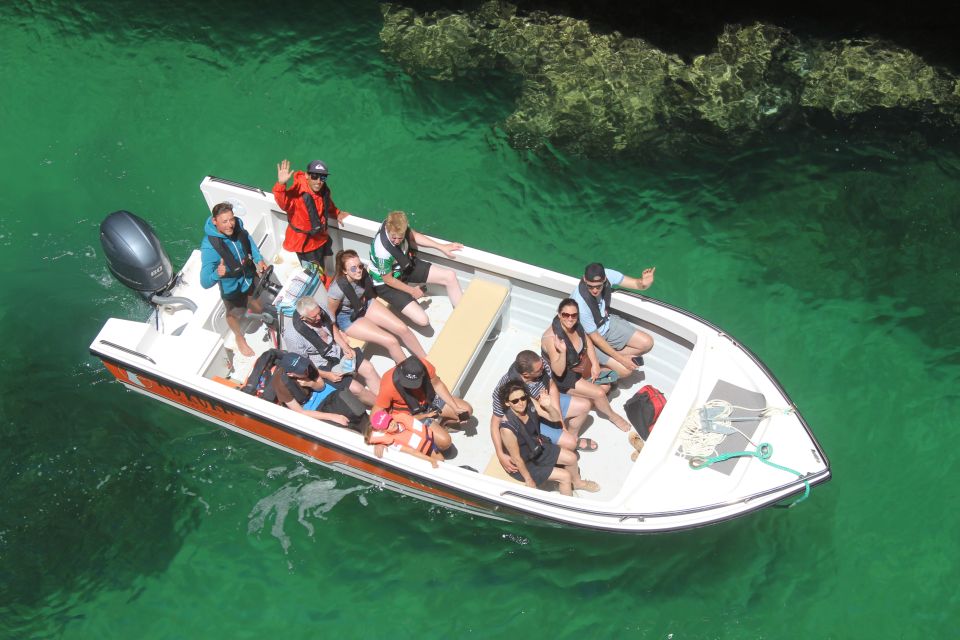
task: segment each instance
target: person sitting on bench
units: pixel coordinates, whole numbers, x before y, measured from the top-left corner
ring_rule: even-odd
[[[343,334],[313,297],[307,296],[298,299],[291,322],[284,322],[282,333],[283,344],[288,351],[308,357],[317,368],[320,376],[325,382],[339,389],[347,389],[368,406],[372,406],[380,387],[380,377],[360,348],[352,348]],[[363,379],[363,384],[358,377]]]
[[[363,406],[355,396],[346,390],[339,390],[323,381],[317,369],[307,357],[277,349],[271,349],[261,354],[257,360],[250,375],[241,390],[252,395],[320,420],[324,420],[362,432],[368,417]]]
[[[334,280],[328,291],[328,303],[331,316],[335,318],[340,330],[357,339],[377,344],[385,348],[396,363],[403,361],[407,356],[401,347],[401,341],[413,355],[425,358],[426,353],[416,336],[407,324],[384,305],[375,302],[374,298],[378,296],[371,278],[355,250],[341,250],[336,255]]]
[[[510,476],[532,488],[537,488],[548,480],[557,482],[561,494],[571,496],[573,489],[596,492],[601,488],[595,481],[585,480],[580,477],[577,456],[573,451],[559,446],[541,433],[544,427],[542,420],[558,421],[560,417],[556,410],[548,401],[539,402],[530,397],[523,381],[511,380],[501,389],[500,402],[506,409],[499,428],[500,437],[517,471],[508,472]]]
[[[577,303],[572,298],[565,298],[559,305],[557,315],[543,335],[541,341],[542,353],[549,363],[558,389],[562,393],[586,399],[621,430],[626,432],[631,430],[631,426],[627,419],[614,411],[607,397],[610,388],[610,384],[596,384],[592,381],[599,378],[601,369],[595,348],[579,321],[579,311]]]
[[[611,314],[611,297],[613,287],[619,286],[640,290],[647,290],[654,282],[655,268],[645,269],[640,278],[629,277],[618,271],[607,269],[600,263],[590,263],[585,269],[583,278],[570,297],[576,301],[579,308],[579,321],[596,348],[599,364],[613,370],[623,379],[643,364],[642,356],[653,348],[653,338],[645,332],[638,329],[618,316]]]
[[[395,367],[385,372],[381,380],[381,388],[372,411],[385,410],[389,413],[409,413],[421,421],[430,418],[436,418],[445,423],[463,423],[473,414],[472,406],[465,401],[452,395],[448,388],[437,375],[434,367],[426,360],[411,356]]]
[[[377,288],[378,295],[386,300],[390,305],[419,326],[425,327],[429,325],[429,320],[424,310],[417,301],[425,295],[422,283],[441,284],[445,287],[452,306],[456,306],[463,294],[455,272],[450,269],[431,264],[417,256],[417,248],[421,246],[438,249],[451,259],[457,259],[453,252],[464,248],[461,243],[442,243],[434,241],[410,228],[406,214],[400,210],[390,213],[371,242],[369,272]]]

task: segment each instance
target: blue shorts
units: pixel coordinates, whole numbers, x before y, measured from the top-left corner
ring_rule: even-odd
[[[562,428],[553,425],[557,424],[541,421],[540,426],[540,432],[552,442],[558,444],[559,439],[563,432]],[[566,417],[571,401],[571,397],[567,394],[560,394],[560,407],[562,417]]]

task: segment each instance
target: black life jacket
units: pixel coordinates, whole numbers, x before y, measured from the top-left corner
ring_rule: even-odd
[[[319,195],[320,195],[323,202],[323,212],[318,212],[312,193],[303,193],[301,197],[305,205],[307,211],[311,226],[310,230],[305,230],[298,228],[291,223],[288,224],[297,232],[307,235],[317,235],[326,232],[328,225],[328,221],[327,213],[333,210],[333,204],[330,197],[330,191],[328,186],[324,184]]]
[[[354,288],[346,276],[342,275],[337,278],[336,281],[344,295],[349,300],[352,310],[350,318],[352,323],[363,316],[366,310],[367,303],[374,298],[378,297],[370,276],[365,269],[362,274],[360,282],[364,290],[362,297],[358,297]]]
[[[608,319],[610,314],[612,293],[612,287],[607,279],[605,280],[604,285],[601,291],[601,296],[605,305],[604,314],[601,315],[597,299],[587,290],[585,281],[581,280],[578,289],[581,296],[591,311],[594,321],[598,328],[604,324]]]
[[[277,396],[272,384],[273,377],[279,375],[281,380],[296,401],[302,405],[310,398],[311,391],[303,388],[287,375],[287,371],[277,364],[286,352],[279,349],[269,349],[258,357],[241,391],[261,398],[272,403],[277,403]],[[311,366],[311,370],[315,372],[315,368]]]
[[[539,429],[540,422],[539,415],[532,405],[533,398],[527,400],[527,422],[523,423],[512,408],[505,411],[504,420],[500,423],[516,434],[521,456],[525,461],[532,461],[539,457],[543,451]]]
[[[412,415],[416,415],[426,411],[436,396],[435,390],[429,378],[425,374],[420,388],[424,393],[425,399],[423,403],[417,400],[408,389],[401,384],[401,373],[398,365],[394,370],[392,376],[392,380],[395,387],[407,406]]]
[[[324,310],[320,307],[320,321],[321,327],[327,330],[331,337],[331,341],[328,343],[324,342],[319,334],[309,325],[304,320],[296,309],[292,319],[292,325],[295,331],[309,342],[317,351],[320,357],[332,361],[339,362],[339,358],[328,358],[327,355],[333,347],[334,343],[334,337],[332,322],[330,318]]]
[[[232,250],[228,247],[224,238],[220,236],[207,236],[211,245],[221,257],[227,270],[223,277],[235,278],[254,274],[256,267],[253,261],[250,236],[238,221],[233,236],[228,238],[234,242],[239,242],[241,246],[243,255],[242,260],[238,261]]]
[[[386,222],[382,223],[378,232],[381,242],[399,266],[401,277],[408,275],[413,269],[415,265],[417,251],[414,246],[410,228],[408,227],[406,231],[404,240],[407,244],[407,253],[403,252],[400,247],[393,244],[390,240],[386,231]]]
[[[586,345],[586,337],[583,329],[579,322],[575,326],[575,330],[579,336],[582,343],[580,352],[576,351],[571,340],[562,326],[559,319],[555,316],[552,322],[552,328],[555,334],[566,343],[566,360],[567,370],[575,366],[580,362],[581,356],[585,355]]]

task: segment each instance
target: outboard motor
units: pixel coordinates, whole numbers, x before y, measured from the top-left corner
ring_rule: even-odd
[[[137,216],[127,211],[121,210],[109,214],[100,225],[100,238],[110,271],[118,281],[139,294],[143,299],[152,304],[181,304],[195,311],[197,306],[188,299],[162,296],[174,285],[175,275],[170,260],[149,224]]]
[[[172,285],[175,275],[170,260],[149,224],[129,211],[114,211],[105,218],[100,227],[100,237],[110,271],[118,281],[141,295],[149,303],[155,295],[161,293]]]

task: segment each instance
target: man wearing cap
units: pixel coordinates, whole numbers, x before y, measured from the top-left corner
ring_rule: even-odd
[[[285,159],[277,165],[277,182],[273,188],[273,194],[278,205],[287,215],[288,224],[283,245],[283,249],[296,253],[302,262],[315,263],[328,277],[333,275],[333,257],[327,226],[330,220],[342,221],[349,214],[338,209],[332,200],[327,180],[329,172],[325,163],[319,160],[309,162],[306,171],[291,172],[289,160]],[[292,175],[293,183],[289,189],[286,185]]]
[[[442,422],[455,423],[466,421],[472,413],[472,406],[464,400],[454,397],[437,375],[434,366],[426,360],[411,355],[398,365],[384,373],[381,379],[380,390],[371,413],[384,410],[390,413],[409,413],[421,421],[427,418],[439,418]]]
[[[614,370],[621,377],[625,377],[643,364],[642,356],[653,347],[653,338],[616,315],[610,313],[612,288],[616,286],[639,290],[647,290],[654,281],[655,268],[645,269],[640,278],[629,277],[618,271],[604,268],[601,263],[592,263],[586,266],[583,278],[571,296],[578,304],[580,322],[595,346],[600,364]]]
[[[280,356],[266,383],[270,388],[264,389],[261,397],[317,419],[324,420],[362,432],[365,425],[363,418],[366,414],[363,406],[349,391],[337,389],[332,385],[326,384],[308,357],[288,352],[280,352]]]

